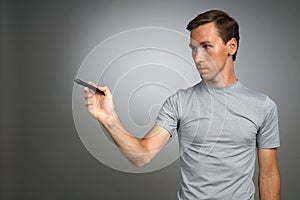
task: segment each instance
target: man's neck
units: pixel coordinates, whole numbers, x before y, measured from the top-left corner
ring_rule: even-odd
[[[237,78],[235,73],[233,63],[230,63],[230,65],[226,67],[212,80],[210,80],[206,81],[207,84],[212,86],[215,87],[219,87],[219,88],[228,86],[233,84],[237,82]]]

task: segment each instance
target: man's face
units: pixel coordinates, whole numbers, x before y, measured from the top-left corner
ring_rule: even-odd
[[[190,34],[190,46],[192,50],[192,55],[193,59],[202,79],[209,83],[220,82],[222,77],[221,75],[228,62],[232,58],[228,56],[228,49],[217,32],[214,22],[208,23],[200,26],[192,30]]]

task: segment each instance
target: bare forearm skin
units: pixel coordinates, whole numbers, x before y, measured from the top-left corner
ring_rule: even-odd
[[[280,200],[280,191],[281,187],[279,170],[277,169],[276,169],[269,173],[268,174],[264,174],[260,173],[259,176],[259,182],[260,196],[260,200]]]
[[[151,158],[151,151],[150,153],[144,145],[143,147],[143,139],[140,140],[138,139],[127,131],[122,124],[118,117],[116,113],[112,113],[111,117],[107,118],[105,122],[101,122],[98,120],[106,129],[109,133],[117,146],[118,146],[120,150],[128,159],[131,162],[137,167],[141,167],[150,162]]]

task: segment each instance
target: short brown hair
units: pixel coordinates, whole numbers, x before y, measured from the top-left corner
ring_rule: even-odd
[[[200,14],[188,23],[187,28],[190,31],[194,30],[193,29],[205,24],[212,22],[215,22],[219,35],[222,39],[225,45],[230,39],[235,38],[237,41],[237,49],[239,46],[239,38],[240,40],[239,31],[239,27],[238,23],[225,12],[220,10],[211,10]],[[233,56],[233,61],[235,61],[236,59],[237,50],[236,52]]]

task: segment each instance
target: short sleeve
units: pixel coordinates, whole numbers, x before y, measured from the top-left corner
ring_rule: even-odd
[[[167,99],[162,106],[159,112],[156,120],[155,125],[159,126],[165,129],[170,133],[171,137],[175,134],[177,133],[177,127],[179,119],[178,118],[179,114],[178,113],[178,96],[175,94],[174,94]]]
[[[267,97],[264,105],[263,116],[261,126],[258,131],[257,138],[257,146],[260,148],[276,148],[280,146],[279,126],[278,123],[278,112],[277,107],[274,101],[273,101],[268,97]]]

